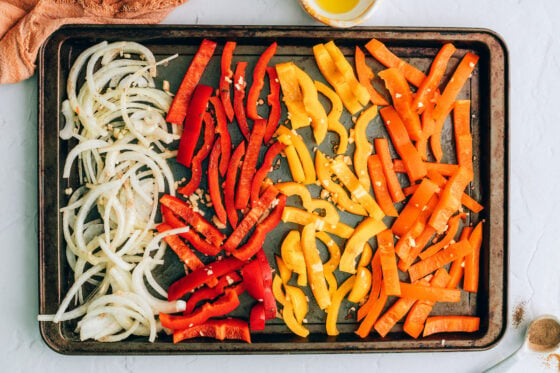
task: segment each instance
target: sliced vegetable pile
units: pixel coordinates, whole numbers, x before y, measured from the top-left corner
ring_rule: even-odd
[[[465,208],[477,213],[484,208],[465,192],[473,178],[470,101],[456,100],[479,58],[467,52],[446,85],[441,83],[455,49],[450,43],[441,48],[427,75],[394,55],[375,38],[364,47],[388,69],[378,72],[390,95],[390,100],[371,83],[375,76],[359,46],[355,55],[356,71],[333,41],[312,47],[317,67],[328,84],[315,80],[294,62],[272,63],[278,47],[274,42],[264,51],[251,72],[246,60],[234,63],[236,43],[230,40],[223,46],[217,87],[199,83],[218,46],[204,39],[190,64],[172,102],[155,91],[147,72],[156,67],[150,53],[123,44],[116,47],[94,46],[79,56],[69,81],[69,100],[62,105],[71,126],[60,133],[63,138],[75,137],[80,143],[70,153],[64,177],[68,177],[73,158],[79,155],[85,179],[63,210],[65,236],[76,281],[56,316],[41,316],[42,320],[59,321],[86,315],[80,323],[82,338],[110,341],[127,338],[130,334],[149,335],[152,342],[159,326],[172,333],[174,342],[197,337],[251,341],[250,331],[264,330],[266,321],[280,316],[291,331],[304,338],[309,334],[306,317],[313,304],[324,310],[327,335],[338,335],[337,322],[343,301],[359,304],[357,334],[365,338],[374,329],[384,338],[399,320],[404,319],[404,331],[415,338],[445,331],[470,332],[478,330],[478,318],[467,316],[429,316],[436,302],[459,302],[462,292],[457,288],[463,277],[463,291],[477,292],[482,222],[473,227],[465,226]],[[185,275],[163,290],[150,272],[160,261],[168,244],[185,266]],[[276,271],[271,268],[263,247],[268,234],[282,222],[296,225],[277,246]],[[458,164],[444,164],[441,137],[443,125],[452,111]],[[376,120],[378,112],[390,138],[367,139],[367,127]],[[188,178],[175,182],[164,159],[175,156]],[[292,180],[272,181],[268,174],[286,160]],[[332,158],[318,149],[332,131],[339,139]],[[89,56],[83,93],[74,94],[77,74]],[[148,62],[110,58],[138,51]],[[87,281],[98,287],[89,300],[83,298],[82,285]],[[95,200],[100,218],[83,224]],[[341,211],[354,215],[358,220],[354,227],[341,221]],[[355,122],[349,132],[341,120],[346,109]],[[252,297],[249,315],[242,312],[240,297]],[[116,65],[111,69],[104,67],[92,74],[96,60]],[[74,295],[81,305],[74,310],[64,313]],[[144,277],[152,289],[167,300],[158,299],[146,288]],[[165,149],[174,140],[179,140],[176,153]],[[410,183],[401,185],[397,173],[405,173]],[[320,246],[325,246],[330,258],[323,262]],[[313,139],[301,137],[307,126],[311,129]],[[287,110],[287,120],[280,124],[284,105]],[[301,203],[293,205],[289,196],[297,196]],[[73,129],[75,124],[84,128],[78,136]],[[161,223],[154,223],[159,206]],[[392,158],[392,146],[400,159]],[[253,77],[248,88],[246,74]],[[146,207],[138,212],[141,199]]]

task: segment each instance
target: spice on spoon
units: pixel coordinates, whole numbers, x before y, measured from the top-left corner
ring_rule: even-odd
[[[531,349],[535,351],[545,351],[553,348],[560,344],[560,324],[556,320],[549,318],[542,318],[544,319],[537,320],[530,325],[528,333],[528,342]]]

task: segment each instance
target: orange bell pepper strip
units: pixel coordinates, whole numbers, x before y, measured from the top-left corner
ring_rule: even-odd
[[[378,76],[384,80],[385,84],[391,95],[394,108],[399,115],[403,122],[409,137],[415,141],[419,140],[421,137],[421,131],[422,131],[420,119],[417,112],[412,107],[413,95],[403,75],[396,69],[392,68],[379,72]]]
[[[294,64],[294,66],[299,84],[302,91],[304,105],[307,113],[311,121],[314,137],[317,144],[321,144],[326,136],[328,125],[327,115],[323,106],[319,101],[317,90],[313,81],[306,73]]]
[[[453,114],[457,155],[457,160],[458,164],[472,171],[473,170],[472,151],[472,136],[470,130],[470,121],[471,117],[470,112],[470,100],[459,100],[455,102]]]
[[[321,310],[323,310],[329,307],[331,303],[331,298],[328,289],[323,270],[323,265],[316,244],[315,229],[314,224],[308,224],[303,229],[301,236],[301,243],[306,264],[309,283],[313,294]]]
[[[448,164],[428,162],[423,162],[427,170],[433,170],[439,173],[444,176],[452,176],[457,170],[459,166],[455,164]],[[406,170],[405,164],[402,160],[395,159],[393,162],[393,166],[396,173],[407,173],[407,168]]]
[[[401,293],[403,298],[410,298],[418,300],[423,300],[437,302],[447,302],[456,303],[460,301],[461,295],[460,290],[456,289],[437,288],[429,286],[421,285],[417,284],[401,283]]]
[[[371,188],[371,182],[368,174],[367,163],[368,156],[373,152],[373,145],[368,142],[366,132],[368,124],[377,116],[377,106],[373,105],[363,111],[356,122],[354,128],[355,149],[353,157],[354,161],[353,165],[359,181],[368,193]]]
[[[418,69],[407,63],[392,53],[383,43],[376,39],[371,39],[366,45],[366,49],[380,62],[387,67],[392,68],[397,68],[405,76],[406,80],[415,86],[420,87],[422,83],[426,78],[426,75]]]
[[[446,70],[449,60],[457,49],[450,43],[446,43],[440,50],[434,59],[431,66],[429,74],[418,88],[412,106],[418,113],[422,113],[427,106],[431,98],[434,96]]]
[[[453,289],[457,287],[464,273],[464,264],[465,258],[460,258],[452,262],[449,272],[451,278],[448,284],[447,283],[447,288]],[[464,227],[461,233],[460,240],[468,239],[472,231],[472,227]]]
[[[360,204],[350,199],[342,186],[332,180],[331,176],[332,172],[330,166],[330,161],[325,157],[323,153],[318,150],[315,153],[315,168],[319,182],[324,189],[331,193],[331,197],[335,204],[342,210],[358,215],[367,216],[367,211]]]
[[[300,324],[302,324],[308,312],[308,304],[307,297],[303,291],[303,290],[297,287],[285,284],[286,296],[287,302],[291,302],[293,306],[294,314],[296,321]]]
[[[374,141],[375,151],[377,155],[378,155],[382,165],[389,192],[394,203],[397,203],[405,199],[405,196],[394,169],[389,149],[388,140],[384,138],[376,138]]]
[[[473,178],[473,173],[465,167],[460,166],[456,173],[450,178],[441,194],[441,197],[428,223],[430,225],[439,233],[441,233],[445,231],[450,217],[461,207],[461,198],[465,189],[472,180]]]
[[[367,314],[356,331],[356,334],[363,338],[367,337],[371,331],[371,330],[378,319],[387,301],[388,296],[385,292],[384,286],[382,285],[379,297],[375,299],[375,301],[369,310]]]
[[[389,106],[379,110],[397,152],[401,158],[407,173],[410,179],[411,183],[413,183],[427,175],[427,169],[419,154],[414,147],[400,118],[396,111],[390,106]]]
[[[309,334],[309,330],[302,325],[302,324],[298,322],[295,316],[295,312],[293,304],[289,301],[286,300],[283,309],[282,313],[282,317],[287,327],[295,334],[305,339]]]
[[[342,159],[338,158],[333,160],[330,166],[331,170],[340,180],[353,196],[365,209],[370,217],[372,217],[377,220],[382,219],[385,215],[375,200],[362,185],[357,178]]]
[[[310,125],[309,120],[303,101],[303,95],[301,91],[294,66],[292,63],[284,63],[275,65],[283,96],[283,100],[288,110],[288,120],[290,120],[292,128],[296,129]]]
[[[404,236],[413,226],[423,209],[425,207],[432,197],[439,189],[437,185],[428,179],[423,179],[420,185],[407,204],[393,225],[392,228],[393,233],[398,236]]]
[[[336,149],[336,154],[343,154],[346,152],[348,144],[348,132],[340,120],[343,110],[343,105],[341,100],[337,93],[331,89],[326,85],[319,81],[314,82],[316,90],[328,98],[331,103],[331,109],[327,116],[328,125],[327,127],[328,131],[332,131],[338,134],[339,138],[339,143]]]
[[[445,332],[474,332],[479,330],[480,318],[471,316],[436,316],[427,318],[424,330],[423,337],[438,333]]]
[[[474,69],[479,57],[469,52],[467,52],[452,76],[442,94],[437,100],[432,116],[436,123],[436,129],[431,138],[431,147],[437,162],[440,162],[442,157],[441,142],[441,133],[444,125],[445,119],[450,113],[453,107],[455,99],[466,82]]]
[[[468,241],[469,240],[462,240],[455,244],[453,244],[442,250],[434,255],[412,265],[408,270],[411,281],[413,282],[429,274],[447,264],[455,260],[463,257],[472,252],[472,247]]]
[[[415,239],[411,239],[412,237],[407,234],[400,239],[396,245],[397,253],[401,259],[399,260],[398,267],[401,271],[406,272],[408,269],[416,259],[423,248],[424,248],[435,233],[435,231],[431,226],[427,226],[421,234]]]
[[[415,146],[419,154],[423,161],[427,161],[428,159],[427,149],[428,141],[434,133],[436,129],[436,124],[432,116],[433,110],[435,106],[435,102],[429,101],[425,105],[424,111],[421,114],[422,132],[420,137],[416,143]]]
[[[398,217],[398,212],[394,206],[387,188],[387,182],[383,170],[382,163],[379,156],[376,154],[369,156],[367,161],[370,178],[372,182],[373,188],[377,202],[385,214],[385,215],[389,216]]]
[[[381,106],[385,106],[389,105],[388,101],[376,90],[374,88],[371,81],[375,76],[372,70],[366,63],[365,56],[363,52],[360,47],[356,46],[355,55],[355,59],[356,69],[358,77],[359,83],[363,86],[368,90],[372,104]]]
[[[313,224],[317,230],[334,234],[342,238],[348,238],[353,234],[354,230],[353,228],[341,222],[337,224],[330,224],[325,221],[324,218],[304,210],[294,207],[286,206],[283,211],[282,220],[287,223],[291,222],[300,225],[304,225]]]
[[[382,272],[381,268],[379,250],[377,250],[374,255],[371,261],[372,275],[372,284],[370,289],[370,293],[366,302],[358,309],[357,316],[358,321],[362,320],[368,313],[371,309],[378,298],[380,293],[382,282]]]
[[[365,87],[360,84],[355,75],[351,65],[347,60],[339,48],[335,44],[332,40],[325,44],[325,47],[333,60],[334,60],[337,70],[341,73],[346,82],[350,85],[352,92],[354,95],[363,106],[367,105],[370,100],[370,95],[368,91]]]
[[[281,136],[285,136],[289,138],[296,150],[302,166],[304,171],[305,179],[305,184],[314,184],[317,178],[313,162],[310,154],[308,149],[300,135],[297,134],[295,130],[290,130],[281,124],[278,128],[276,133]],[[283,142],[282,141],[279,137],[279,141]]]
[[[277,274],[275,274],[273,279],[272,286],[272,290],[274,297],[280,305],[285,305],[286,301],[286,296],[282,288],[283,287],[283,283],[280,276]]]
[[[344,252],[343,252],[340,260],[339,269],[343,272],[352,273],[356,273],[356,259],[362,252],[367,241],[387,228],[386,227],[383,221],[372,218],[366,218],[355,229],[353,234],[346,243]]]
[[[266,68],[270,60],[276,52],[277,47],[277,43],[273,42],[261,55],[253,71],[253,81],[247,96],[247,112],[246,110],[247,117],[253,120],[261,119],[257,112],[258,99],[261,91],[264,86],[264,77],[266,73]]]
[[[375,330],[383,337],[385,337],[398,321],[404,317],[415,303],[417,299],[401,297],[397,300],[376,322],[374,326]],[[429,283],[427,280],[423,279],[419,283],[423,285],[428,285]]]
[[[292,177],[295,182],[300,183],[305,183],[305,173],[302,164],[292,140],[291,135],[280,135],[277,139],[279,143],[283,144],[285,146],[284,150],[290,171]]]
[[[427,300],[418,300],[413,306],[407,316],[403,325],[403,330],[415,339],[419,337],[424,327],[424,324],[432,309],[435,304],[435,301]],[[444,268],[440,268],[435,274],[430,282],[430,286],[433,288],[446,288],[451,278],[451,277]]]
[[[453,106],[457,96],[472,73],[479,59],[479,57],[469,52],[468,51],[459,64],[449,81],[441,95],[438,99],[433,112],[433,118],[437,121],[450,111]]]
[[[305,261],[302,250],[300,233],[296,230],[292,230],[287,234],[282,243],[281,248],[281,255],[284,263],[289,269],[298,274],[297,284],[300,286],[307,286],[307,273]]]
[[[323,265],[323,269],[324,275],[328,285],[329,290],[329,294],[333,297],[338,285],[334,273],[339,264],[341,255],[341,251],[339,247],[333,239],[329,235],[324,232],[316,232],[316,237],[326,246],[330,256],[328,261]]]
[[[279,275],[283,284],[287,284],[290,280],[292,275],[292,269],[287,266],[284,262],[282,258],[278,256],[275,256],[276,263]]]
[[[477,292],[478,288],[479,278],[479,270],[480,252],[482,241],[483,227],[483,222],[479,222],[472,232],[469,238],[469,242],[473,249],[472,253],[468,254],[465,258],[465,265],[464,272],[465,270],[463,289],[469,292]]]
[[[377,236],[381,267],[386,291],[387,295],[401,296],[401,290],[394,246],[393,235],[390,229],[380,232]]]
[[[351,276],[337,289],[332,296],[332,301],[327,311],[326,326],[327,335],[334,336],[339,334],[336,324],[338,317],[340,306],[342,301],[345,297],[352,289],[356,280],[356,276]]]
[[[372,283],[372,275],[370,271],[365,267],[358,267],[356,274],[354,275],[355,279],[354,285],[350,293],[347,298],[349,302],[357,303],[361,302],[366,297],[370,290]]]
[[[352,114],[354,114],[361,110],[363,106],[353,93],[352,88],[340,71],[338,69],[334,59],[332,58],[324,44],[318,44],[313,47],[313,51],[317,65],[322,74],[339,96],[347,110]]]
[[[423,260],[435,254],[448,245],[453,243],[454,238],[459,229],[460,220],[466,217],[466,214],[459,214],[450,218],[448,224],[448,228],[445,235],[443,239],[428,248],[419,254],[420,258]]]
[[[364,246],[364,250],[363,250],[359,260],[358,263],[358,268],[361,267],[365,267],[369,265],[373,257],[373,250],[370,244],[366,243]]]

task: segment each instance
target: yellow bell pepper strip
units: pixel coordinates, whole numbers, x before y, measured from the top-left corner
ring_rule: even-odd
[[[311,184],[315,183],[316,179],[316,174],[314,166],[313,161],[305,143],[301,137],[294,130],[290,130],[286,127],[282,125],[278,127],[277,134],[281,136],[285,135],[289,137],[298,154],[305,176],[305,184]]]
[[[303,96],[303,102],[307,113],[311,121],[314,137],[317,144],[321,144],[325,138],[328,126],[328,122],[327,115],[324,108],[320,102],[318,97],[318,93],[312,79],[305,72],[295,65],[296,74]]]
[[[373,250],[370,244],[366,243],[363,250],[357,266],[358,266],[358,268],[362,267],[366,267],[371,261],[373,257]]]
[[[319,81],[315,81],[315,86],[318,91],[329,99],[331,103],[331,109],[327,116],[328,125],[327,129],[338,134],[339,138],[339,143],[336,149],[336,154],[343,154],[346,152],[348,144],[348,132],[344,126],[340,121],[343,109],[343,105],[339,96],[331,89],[326,85]]]
[[[315,232],[315,228],[313,224],[308,224],[303,228],[301,236],[302,247],[306,263],[309,283],[312,292],[320,308],[324,310],[331,304],[331,301],[323,270],[323,266],[316,243]]]
[[[342,186],[332,180],[331,176],[332,172],[330,168],[330,161],[325,157],[323,153],[317,150],[315,156],[315,166],[319,182],[327,191],[331,193],[331,198],[340,209],[357,215],[366,216],[367,212],[360,204],[351,200]]]
[[[356,279],[353,288],[348,296],[348,300],[354,303],[358,303],[364,299],[365,299],[371,288],[372,284],[372,275],[370,271],[365,267],[358,267],[355,277]]]
[[[352,172],[343,160],[337,157],[331,164],[331,171],[339,178],[346,188],[350,191],[353,196],[366,210],[369,216],[377,220],[381,219],[385,216],[383,212],[372,196],[361,184],[356,176]],[[366,174],[367,172],[367,165],[366,167]]]
[[[354,233],[346,243],[345,248],[340,260],[339,269],[343,272],[352,273],[356,273],[356,259],[363,251],[365,243],[370,239],[387,228],[383,222],[374,218],[366,218],[355,229]]]
[[[373,145],[367,139],[366,130],[368,125],[377,115],[377,106],[373,105],[362,112],[355,124],[354,129],[355,150],[354,153],[354,168],[358,178],[365,190],[369,192],[371,188],[371,181],[369,177],[367,163],[368,156],[373,152]]]
[[[389,105],[388,101],[376,90],[374,88],[371,81],[375,76],[372,70],[366,63],[365,56],[363,52],[360,47],[356,46],[355,53],[355,60],[356,70],[359,82],[368,90],[372,104],[376,105],[385,106]]]
[[[284,283],[286,294],[286,300],[292,304],[294,312],[295,317],[298,323],[302,324],[308,312],[308,303],[307,298],[304,292],[300,288],[288,285]]]
[[[284,239],[281,246],[281,255],[285,265],[298,275],[297,284],[300,286],[307,286],[307,273],[305,261],[301,245],[300,232],[292,229]]]
[[[401,212],[397,220],[393,223],[392,230],[395,235],[400,236],[404,236],[413,226],[416,222],[423,209],[427,204],[435,193],[439,190],[438,186],[427,178],[424,178],[422,182],[405,207]]]
[[[354,95],[351,87],[338,69],[333,58],[331,57],[324,44],[318,44],[313,47],[313,52],[319,69],[324,77],[335,90],[341,99],[347,110],[352,114],[354,114],[361,110],[363,106]]]
[[[372,274],[372,283],[369,296],[366,302],[362,304],[358,310],[357,315],[357,320],[359,321],[363,319],[373,307],[380,294],[381,289],[382,285],[382,274],[380,262],[379,250],[377,250],[371,262]]]
[[[286,302],[283,308],[282,315],[284,321],[289,329],[295,334],[299,336],[304,338],[309,335],[309,330],[300,323],[298,323],[294,313],[294,308],[291,302],[287,301]]]
[[[277,141],[285,145],[284,152],[285,153],[293,180],[298,183],[305,183],[305,173],[301,162],[295,147],[289,135],[282,135],[277,137]]]
[[[383,275],[384,282],[387,295],[401,296],[400,284],[395,253],[393,237],[392,231],[388,229],[382,232],[377,235],[378,245],[378,249],[380,257],[381,268]]]
[[[345,296],[350,292],[354,285],[356,276],[351,276],[338,288],[332,297],[332,302],[327,311],[326,328],[327,334],[331,336],[335,336],[339,334],[339,332],[336,325],[338,317],[340,306]]]
[[[297,129],[302,127],[309,126],[309,120],[303,101],[303,96],[296,75],[293,63],[283,63],[275,65],[283,96],[283,100],[288,110],[288,118],[290,121],[293,129]]]
[[[293,223],[301,225],[313,224],[317,230],[334,234],[342,238],[348,238],[353,234],[354,230],[353,228],[341,222],[335,225],[329,224],[322,217],[298,208],[289,206],[286,206],[283,211],[282,221],[286,223]]]
[[[355,75],[351,64],[347,61],[345,57],[339,48],[335,44],[332,40],[325,44],[325,48],[326,48],[329,54],[334,61],[337,68],[351,88],[354,95],[363,106],[367,105],[370,100],[370,95],[368,91],[358,80]]]
[[[292,274],[292,270],[285,264],[281,257],[277,256],[276,257],[276,262],[279,274],[281,279],[284,284],[288,283],[291,278]]]
[[[313,199],[311,204],[311,208],[310,212],[317,210],[324,210],[325,213],[323,217],[324,221],[329,224],[334,225],[338,224],[340,220],[339,216],[338,211],[334,205],[329,202],[325,200],[317,199]]]
[[[311,195],[308,189],[304,185],[294,182],[284,182],[275,184],[276,188],[282,193],[288,196],[296,195],[302,200],[302,205],[306,210],[311,211],[313,210],[312,205],[312,200]]]
[[[330,256],[328,261],[323,265],[323,272],[329,288],[329,293],[332,298],[337,288],[338,285],[334,273],[339,264],[341,255],[341,251],[339,247],[333,239],[329,235],[324,232],[316,232],[316,237],[326,246]]]
[[[272,291],[275,298],[281,305],[285,305],[286,301],[286,295],[285,295],[283,290],[282,289],[283,283],[280,276],[277,274],[275,274],[273,279],[272,286]]]

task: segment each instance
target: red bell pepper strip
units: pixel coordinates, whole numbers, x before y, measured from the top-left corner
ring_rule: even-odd
[[[235,208],[234,202],[235,194],[235,186],[240,162],[245,153],[245,143],[241,142],[234,152],[230,160],[226,177],[224,191],[224,200],[227,216],[232,228],[236,229],[238,222],[238,217],[237,212]]]
[[[173,340],[175,344],[182,340],[200,337],[211,337],[219,340],[232,339],[242,340],[248,343],[251,343],[249,325],[243,320],[227,318],[228,319],[214,320],[210,320],[200,325],[194,326],[190,328],[177,330],[173,331]]]
[[[192,161],[191,174],[191,178],[187,184],[176,191],[180,194],[189,196],[194,193],[199,186],[202,176],[202,162],[210,153],[214,142],[215,130],[214,121],[209,112],[204,112],[203,119],[205,128],[204,131],[204,138],[202,146],[193,158]]]
[[[207,65],[213,54],[216,47],[216,43],[205,39],[202,42],[189,67],[184,77],[167,114],[166,121],[172,123],[179,124],[183,124],[193,93]]]
[[[245,78],[245,73],[247,62],[238,62],[236,68],[234,76],[234,96],[233,103],[235,115],[238,125],[242,133],[248,141],[250,137],[250,130],[248,125],[246,116],[245,111],[245,107],[243,101],[245,94],[245,89],[247,84]]]
[[[273,186],[269,186],[265,191],[255,206],[247,213],[243,219],[227,239],[223,246],[226,251],[230,252],[237,248],[239,244],[247,234],[255,225],[266,209],[271,205],[273,201],[279,193],[278,189]]]
[[[280,86],[279,82],[278,75],[274,67],[267,67],[266,71],[269,78],[270,93],[267,97],[267,102],[270,107],[269,115],[265,133],[264,138],[264,142],[268,143],[277,129],[280,119],[281,115],[280,94]]]
[[[264,287],[264,300],[263,302],[265,314],[265,319],[270,320],[275,318],[277,313],[276,301],[272,291],[272,271],[262,247],[256,254],[257,260],[260,264]],[[284,195],[279,198],[285,197]],[[277,208],[280,206],[278,204]]]
[[[260,191],[263,185],[264,180],[266,176],[270,171],[273,166],[273,162],[275,158],[286,146],[286,145],[279,142],[275,142],[268,150],[264,158],[263,162],[261,166],[254,176],[251,188],[251,207],[254,207],[258,200],[260,195]]]
[[[214,210],[218,219],[222,224],[227,225],[227,215],[225,210],[220,192],[220,185],[218,165],[218,159],[220,155],[221,151],[221,145],[218,140],[214,145],[210,157],[208,169],[208,187],[211,200]]]
[[[206,255],[217,255],[221,250],[219,247],[215,246],[208,242],[197,234],[192,228],[191,230],[178,234],[184,238],[197,250],[202,253]],[[165,223],[169,224],[173,229],[185,227],[186,225],[169,209],[162,205],[161,209],[162,213]]]
[[[246,244],[237,249],[231,251],[232,255],[240,260],[247,260],[257,253],[264,243],[267,234],[278,225],[281,220],[282,215],[286,202],[287,197],[281,194],[278,198],[278,203],[272,212],[259,224],[257,226],[253,234],[249,239]]]
[[[216,96],[210,97],[210,102],[213,106],[215,110],[216,120],[217,121],[216,132],[220,137],[221,149],[221,156],[219,166],[220,175],[223,177],[225,176],[231,155],[231,150],[232,146],[231,137],[228,130],[227,120],[222,103]]]
[[[168,301],[176,300],[193,290],[204,284],[207,284],[210,280],[218,278],[226,274],[237,270],[242,267],[244,263],[235,258],[229,257],[224,259],[215,261],[205,266],[194,271],[170,285],[168,289]]]
[[[194,228],[194,230],[204,236],[212,244],[219,247],[226,237],[225,235],[198,213],[194,211],[192,207],[178,198],[169,195],[165,195],[160,198],[160,203],[171,210],[176,215],[181,218],[187,223]]]
[[[204,323],[209,319],[213,317],[222,316],[236,309],[239,305],[239,299],[236,292],[231,289],[227,289],[224,294],[219,299],[212,303],[206,303],[201,307],[195,310],[191,314],[179,316],[165,314],[160,312],[159,316],[162,326],[171,329],[183,329]]]
[[[177,161],[187,167],[191,167],[192,158],[198,141],[202,125],[203,115],[206,110],[209,99],[213,91],[213,87],[202,85],[198,85],[194,92],[185,121],[184,129],[180,141],[177,156]]]
[[[210,300],[214,299],[223,293],[224,293],[225,289],[236,283],[238,283],[241,281],[241,277],[235,272],[231,272],[219,278],[216,283],[215,287],[204,287],[197,290],[189,297],[186,303],[186,307],[184,313],[186,315],[191,314],[195,308],[198,303],[204,300]]]
[[[235,209],[246,209],[250,196],[250,190],[258,159],[261,145],[262,143],[266,128],[266,121],[261,119],[255,121],[246,152],[241,170],[235,202]]]
[[[264,299],[264,282],[262,276],[262,272],[260,264],[257,259],[255,259],[247,263],[241,270],[241,275],[247,291],[249,295],[261,303]]]
[[[204,266],[203,262],[197,257],[187,244],[184,243],[179,237],[174,235],[164,237],[165,241],[190,270],[195,270]],[[161,233],[173,229],[173,227],[167,223],[162,223],[155,228]]]
[[[254,331],[257,331],[264,330],[265,326],[265,315],[264,304],[260,302],[259,302],[252,307],[250,315],[250,329]]]
[[[222,53],[221,66],[221,74],[219,86],[220,93],[220,97],[227,117],[230,122],[233,120],[234,113],[232,105],[230,98],[230,88],[233,76],[233,72],[231,69],[231,62],[233,53],[236,46],[236,42],[228,41],[225,45]]]
[[[253,71],[253,81],[247,97],[247,110],[246,112],[248,117],[253,120],[261,119],[257,112],[257,102],[259,98],[259,95],[264,85],[264,77],[266,70],[266,68],[270,60],[275,53],[277,48],[277,44],[278,43],[274,42],[266,49],[260,57]]]

